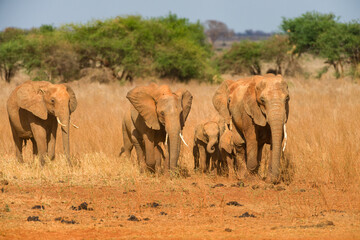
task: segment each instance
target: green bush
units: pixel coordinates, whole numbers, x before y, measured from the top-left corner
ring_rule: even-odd
[[[175,14],[170,14],[166,17],[147,19],[143,19],[139,16],[118,17],[104,21],[95,21],[82,25],[67,25],[62,28],[68,35],[69,41],[73,43],[75,47],[75,51],[80,55],[80,67],[88,67],[97,62],[103,65],[116,69],[120,66],[125,71],[133,76],[154,75],[158,75],[162,77],[173,77],[182,80],[186,80],[192,78],[205,78],[204,69],[208,68],[206,59],[210,58],[210,48],[205,42],[205,35],[202,27],[200,23],[189,23],[187,19],[179,18]]]
[[[246,40],[238,43],[234,43],[231,48],[222,55],[218,60],[219,68],[221,72],[228,72],[230,71],[236,74],[242,73],[246,71],[253,75],[257,75],[261,74],[261,60],[262,54],[263,42],[254,42]]]
[[[0,61],[6,65],[6,69],[0,69],[6,72],[8,82],[18,66],[23,66],[38,79],[53,81],[57,79],[65,82],[77,77],[81,68],[103,66],[113,69],[115,76],[117,70],[122,69],[124,76],[132,77],[150,75],[155,76],[176,78],[182,81],[194,78],[201,79],[212,79],[212,75],[216,74],[211,65],[210,58],[212,53],[210,47],[207,43],[203,27],[199,22],[191,23],[186,18],[179,18],[173,13],[165,17],[144,19],[140,16],[117,17],[103,21],[97,20],[91,21],[85,24],[69,24],[56,28],[51,25],[46,25],[26,31],[15,29],[8,29],[0,34]]]
[[[352,69],[357,69],[357,67],[360,62],[360,21],[355,21],[348,23],[343,23],[339,22],[339,18],[332,14],[323,14],[316,12],[307,12],[299,17],[291,19],[284,18],[281,27],[284,33],[288,35],[291,44],[295,46],[294,53],[297,53],[299,57],[301,54],[306,52],[320,56],[326,59],[326,63],[335,68],[335,76],[339,77],[344,75],[344,65],[350,63],[353,75],[355,76],[358,74]]]
[[[27,41],[25,41],[25,32],[22,30],[14,28],[7,28],[4,32],[0,32],[0,73],[6,82],[10,82],[11,79],[17,70],[21,67],[24,56],[26,49]]]
[[[318,48],[316,47],[316,43],[319,36],[326,31],[336,25],[337,17],[333,14],[323,14],[316,12],[307,12],[299,17],[294,18],[290,19],[283,18],[280,28],[289,36],[290,45],[291,44],[295,45],[294,53],[296,53],[300,56],[303,52],[309,52],[318,53]]]

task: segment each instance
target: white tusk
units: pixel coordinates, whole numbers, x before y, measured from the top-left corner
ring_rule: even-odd
[[[181,139],[186,146],[188,147],[188,145],[185,141],[181,133],[179,134]]]
[[[285,123],[284,126],[284,144],[282,152],[283,151],[284,153],[286,146],[287,138],[286,125]]]
[[[57,117],[57,121],[62,127],[66,127],[66,125],[61,123],[60,119],[58,118],[60,117]]]
[[[79,129],[79,127],[73,123],[71,122],[70,122],[74,128]]]
[[[166,132],[165,145],[167,145],[168,137],[168,133]]]

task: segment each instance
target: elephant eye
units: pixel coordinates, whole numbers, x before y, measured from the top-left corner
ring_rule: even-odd
[[[165,115],[164,111],[161,111],[160,113],[163,117]]]
[[[264,104],[265,102],[265,98],[264,97],[260,97],[260,101]]]
[[[55,103],[55,99],[53,98],[51,98],[51,103],[54,104]]]

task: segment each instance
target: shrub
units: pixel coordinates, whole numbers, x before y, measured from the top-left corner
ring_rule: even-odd
[[[260,62],[262,54],[262,48],[263,42],[252,42],[247,40],[238,43],[234,43],[230,49],[226,52],[218,60],[219,68],[221,72],[231,71],[235,73],[242,73],[246,71],[253,75],[257,75],[261,74],[261,66]]]

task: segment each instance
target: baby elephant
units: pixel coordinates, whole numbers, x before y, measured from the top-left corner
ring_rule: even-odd
[[[237,177],[237,173],[240,166],[245,159],[245,143],[242,137],[235,131],[229,130],[226,125],[225,130],[221,135],[219,141],[219,149],[221,161],[224,166],[225,166],[227,174],[230,178]]]
[[[194,161],[194,167],[202,172],[209,172],[210,168],[211,163],[211,171],[216,167],[219,173],[221,167],[219,164],[219,148],[218,150],[219,137],[224,130],[219,122],[215,121],[209,121],[204,123],[197,125],[194,136],[194,145],[193,149]]]

